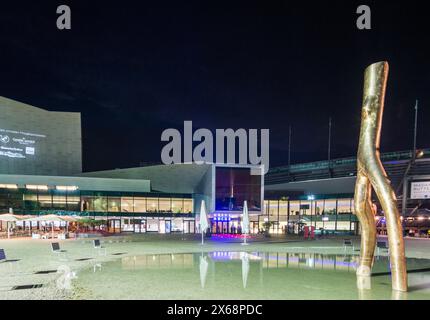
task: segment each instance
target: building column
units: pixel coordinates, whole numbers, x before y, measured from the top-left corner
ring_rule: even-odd
[[[338,199],[336,199],[335,215],[335,231],[337,231],[338,214]]]
[[[407,196],[408,191],[409,179],[410,178],[406,177],[403,182],[403,188],[402,203],[402,207],[401,216],[405,216],[406,212],[407,203],[408,195]]]

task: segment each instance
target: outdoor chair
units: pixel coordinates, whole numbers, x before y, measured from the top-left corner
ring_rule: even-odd
[[[68,260],[67,255],[67,251],[60,248],[60,244],[57,242],[52,242],[51,245],[52,252],[55,254],[58,254],[62,256],[62,259],[60,259],[66,261]]]
[[[96,251],[97,249],[100,256],[103,251],[105,256],[106,254],[106,249],[105,247],[101,245],[101,243],[99,239],[94,239],[93,241],[94,249],[95,247]]]
[[[61,250],[60,245],[58,242],[55,242],[51,243],[52,252],[57,253],[64,253],[68,251],[64,250]]]
[[[385,241],[377,241],[377,246],[376,244],[377,250],[377,254],[379,255],[380,250],[387,250],[389,253],[389,247],[387,242]]]
[[[4,249],[0,249],[0,262],[6,262],[6,260],[7,262],[5,253]]]
[[[343,246],[345,253],[348,247],[352,248],[352,251],[354,251],[354,245],[351,239],[344,239],[343,242]]]
[[[6,254],[4,250],[5,249],[0,249],[0,263],[11,262],[16,262],[20,260],[14,259],[16,260],[11,260],[6,258]]]
[[[9,271],[14,273],[14,274],[18,275],[20,274],[16,274],[17,271],[20,272],[19,264],[17,262],[21,260],[17,259],[7,259],[4,249],[0,249],[0,265],[4,265],[7,263]],[[6,269],[5,271],[2,267],[0,270],[0,274],[6,275],[4,273],[8,271]]]

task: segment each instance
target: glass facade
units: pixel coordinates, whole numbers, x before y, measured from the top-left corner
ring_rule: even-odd
[[[38,190],[0,188],[0,210],[6,213],[10,207],[18,214],[40,214],[60,212],[59,214],[69,214],[87,216],[99,220],[106,221],[104,229],[111,233],[124,232],[144,233],[149,232],[168,233],[179,232],[194,233],[196,226],[194,219],[194,204],[191,194],[135,193],[96,192],[77,190],[36,189]],[[339,195],[337,196],[313,196],[311,200],[306,196],[298,196],[294,198],[283,197],[276,199],[268,199],[264,200],[262,213],[254,214],[250,212],[250,227],[252,233],[262,232],[270,224],[270,232],[279,234],[292,233],[301,233],[304,226],[313,226],[317,232],[332,233],[358,233],[358,221],[353,212],[354,208],[352,195]],[[241,228],[240,217],[236,215],[234,219],[211,221],[211,229],[213,233],[240,233]]]
[[[353,195],[340,195],[331,197],[313,196],[311,201],[305,196],[286,200],[286,198],[265,200],[263,215],[259,216],[258,221],[259,228],[263,229],[265,221],[271,222],[270,233],[301,233],[303,226],[315,226],[316,232],[333,233],[357,233],[358,225],[358,220],[354,213]]]
[[[193,214],[193,199],[189,196],[181,198],[179,196],[171,197],[168,195],[160,195],[147,197],[126,195],[126,196],[112,194],[99,192],[82,192],[76,191],[72,192],[51,190],[32,190],[30,191],[22,189],[0,189],[0,210],[7,210],[12,207],[15,210],[25,210],[28,214],[32,214],[32,211],[49,210],[60,210],[88,212],[131,213],[188,214]]]
[[[243,204],[246,199],[249,211],[261,211],[261,176],[257,175],[250,175],[250,168],[232,168],[216,167],[215,192],[215,205],[216,211],[243,211]]]
[[[36,215],[47,213],[52,213],[88,216],[98,220],[106,221],[104,228],[110,233],[127,232],[133,232],[137,233],[154,232],[165,233],[178,232],[195,233],[195,226],[193,208],[193,200],[190,195],[180,194],[165,194],[153,193],[149,194],[100,192],[94,192],[74,190],[70,191],[66,190],[62,191],[53,189],[39,190],[0,188],[0,210],[6,212],[11,208],[18,214]]]

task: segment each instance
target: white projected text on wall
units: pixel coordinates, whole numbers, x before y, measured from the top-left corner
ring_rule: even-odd
[[[0,158],[5,157],[9,158],[24,159],[36,157],[40,143],[46,138],[46,135],[41,134],[22,131],[11,130],[7,129],[0,128]]]

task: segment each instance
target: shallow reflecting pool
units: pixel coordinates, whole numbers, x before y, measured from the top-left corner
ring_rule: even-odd
[[[408,272],[410,292],[405,295],[393,295],[389,270],[389,260],[385,257],[376,258],[372,277],[358,280],[355,274],[357,256],[345,255],[331,255],[311,253],[235,252],[210,252],[206,253],[161,254],[124,257],[116,261],[95,265],[90,269],[80,272],[73,283],[74,291],[73,297],[79,299],[337,299],[430,299],[430,259],[408,259]]]

